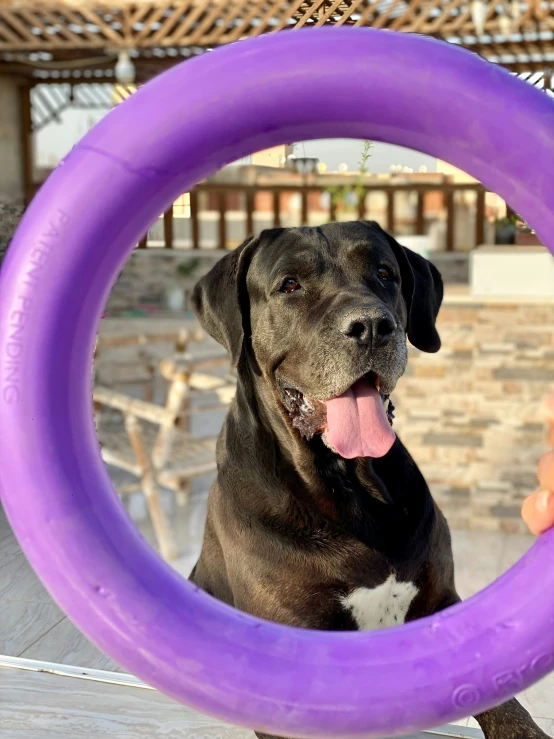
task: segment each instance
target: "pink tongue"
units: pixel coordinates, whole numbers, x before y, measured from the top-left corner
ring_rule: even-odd
[[[396,437],[387,418],[381,398],[375,386],[365,379],[360,379],[345,393],[326,402],[327,420],[326,441],[344,458],[370,457],[375,458],[384,456],[391,448]]]

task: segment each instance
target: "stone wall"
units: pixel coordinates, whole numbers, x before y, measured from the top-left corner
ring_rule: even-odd
[[[186,305],[192,288],[199,278],[209,270],[226,252],[214,249],[204,249],[196,250],[184,249],[164,250],[156,248],[134,250],[112,290],[107,310],[112,314],[118,314],[141,306],[167,307],[168,290],[178,287],[186,292]],[[432,260],[437,266],[447,284],[468,283],[468,253],[432,253]],[[185,274],[180,274],[179,269],[184,267]]]
[[[408,367],[393,397],[396,408],[395,427],[424,474],[438,503],[454,527],[514,532],[524,530],[520,517],[522,499],[537,487],[536,471],[539,458],[547,449],[544,403],[546,396],[554,391],[554,302],[476,302],[462,296],[459,289],[449,288],[438,323],[443,345],[438,354],[430,355],[411,349]]]
[[[201,276],[207,272],[225,253],[215,250],[186,250],[182,249],[168,250],[150,248],[135,250],[131,255],[111,292],[107,308],[108,313],[115,315],[142,306],[153,306],[162,309],[168,308],[168,292],[177,288],[185,292],[185,305],[187,306],[191,290]]]

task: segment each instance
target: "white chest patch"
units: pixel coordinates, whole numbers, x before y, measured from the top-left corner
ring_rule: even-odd
[[[411,582],[398,582],[393,574],[385,582],[374,588],[360,587],[354,590],[347,596],[341,598],[342,605],[350,611],[360,630],[377,630],[402,624],[404,622],[410,606],[419,589]]]

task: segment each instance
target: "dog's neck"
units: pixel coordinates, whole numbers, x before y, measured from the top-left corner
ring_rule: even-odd
[[[384,458],[372,460],[364,458],[352,460],[343,459],[325,445],[320,435],[307,442],[292,426],[274,388],[266,379],[252,372],[250,368],[239,363],[237,393],[225,426],[226,447],[232,451],[233,459],[228,456],[228,464],[233,464],[235,475],[244,475],[245,485],[254,483],[256,475],[261,476],[259,490],[271,490],[271,499],[253,498],[258,511],[268,506],[278,515],[286,516],[291,507],[300,507],[309,516],[319,518],[342,528],[369,546],[383,550],[391,547],[398,552],[398,542],[408,545],[433,513],[433,502],[424,480],[399,440]],[[275,486],[268,486],[268,480],[274,481]]]

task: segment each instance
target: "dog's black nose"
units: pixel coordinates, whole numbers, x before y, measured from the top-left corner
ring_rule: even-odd
[[[371,345],[374,347],[383,346],[390,341],[396,329],[396,324],[389,312],[382,308],[367,308],[360,310],[347,312],[340,322],[339,328],[342,334],[347,338],[354,340],[361,345]]]

